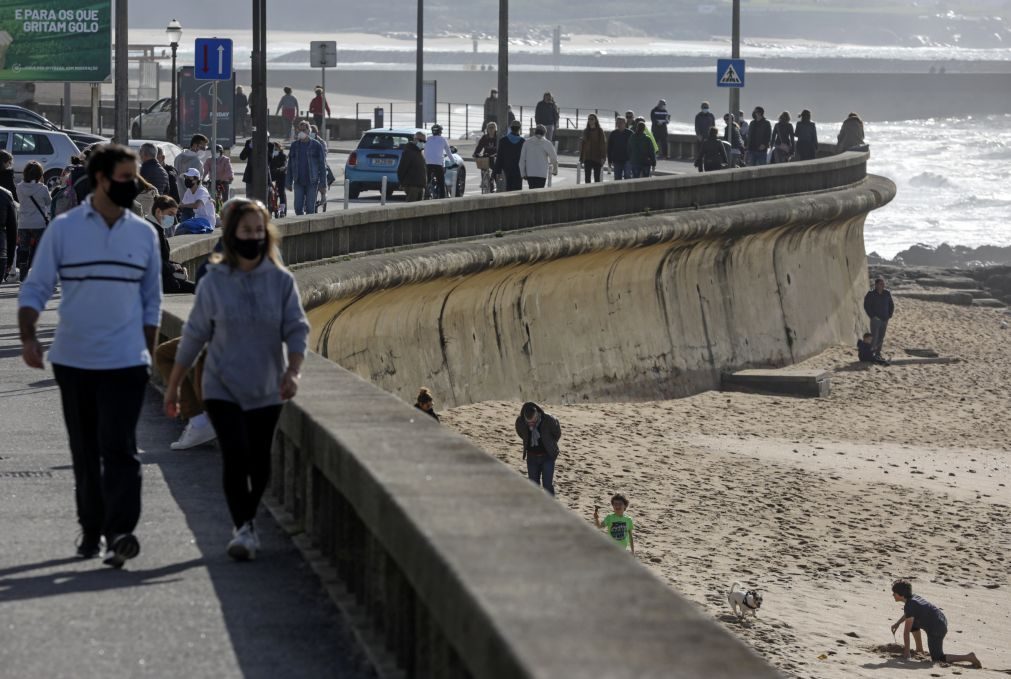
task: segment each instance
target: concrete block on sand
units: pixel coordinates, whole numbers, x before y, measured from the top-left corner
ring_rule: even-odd
[[[895,292],[897,297],[965,306],[971,306],[973,302],[973,297],[969,292],[953,291],[923,292],[907,291]]]
[[[916,279],[916,283],[924,287],[944,288],[968,290],[975,290],[980,287],[979,282],[972,278],[952,276],[946,277],[920,278]]]
[[[932,349],[926,348],[905,348],[904,352],[909,356],[930,358],[934,358],[939,356],[938,352]]]
[[[1000,300],[991,298],[982,298],[980,299],[974,299],[972,306],[991,308],[1004,308],[1008,306],[1006,303]]]
[[[779,369],[750,369],[722,375],[722,390],[727,391],[741,391],[778,394],[802,397],[826,397],[830,395],[831,387],[830,372],[821,370]]]
[[[891,366],[912,365],[937,364],[946,364],[957,363],[961,360],[956,357],[946,357],[936,356],[932,357],[912,356],[907,357],[902,357],[888,360]]]

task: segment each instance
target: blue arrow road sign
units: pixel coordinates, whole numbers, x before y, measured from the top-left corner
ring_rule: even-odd
[[[745,85],[745,59],[719,59],[717,67],[717,87],[722,87],[743,88]]]
[[[233,44],[231,39],[205,38],[198,38],[195,42],[194,77],[199,80],[230,80],[232,76]]]

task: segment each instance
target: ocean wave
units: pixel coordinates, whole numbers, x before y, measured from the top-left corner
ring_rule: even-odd
[[[956,186],[953,182],[943,175],[929,171],[925,171],[912,177],[909,181],[910,186],[936,188],[952,188]]]
[[[975,195],[968,195],[960,198],[949,205],[948,209],[998,208],[1007,207],[1011,207],[1011,200],[1007,200],[991,198],[980,198]]]

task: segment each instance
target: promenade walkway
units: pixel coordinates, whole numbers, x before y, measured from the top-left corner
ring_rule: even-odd
[[[313,677],[362,677],[350,635],[317,579],[292,544],[264,511],[257,521],[264,547],[255,563],[234,563],[223,550],[229,536],[228,513],[219,483],[220,463],[217,449],[209,447],[183,452],[170,451],[168,444],[179,434],[179,427],[161,415],[159,394],[150,389],[138,433],[144,468],[144,510],[137,533],[143,547],[140,555],[119,572],[102,565],[101,561],[74,558],[77,529],[73,499],[73,478],[59,398],[51,370],[34,371],[22,363],[16,321],[17,285],[0,286],[0,583],[0,675],[7,677]],[[52,339],[57,315],[50,309],[40,318],[40,337],[46,346]]]

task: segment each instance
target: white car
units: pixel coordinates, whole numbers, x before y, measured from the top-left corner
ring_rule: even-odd
[[[165,156],[165,163],[168,165],[174,165],[175,158],[182,152],[182,149],[174,143],[152,139],[130,139],[128,142],[129,147],[138,153],[140,148],[144,143],[149,143],[153,144],[163,152]]]
[[[79,154],[78,148],[65,133],[30,128],[0,127],[0,148],[12,154],[14,174],[19,178],[26,164],[30,161],[37,161],[43,166],[45,183],[51,188],[55,186],[65,168],[71,164],[71,159]]]
[[[149,108],[131,120],[131,138],[144,138],[150,140],[168,140],[167,132],[171,121],[172,98],[162,98],[153,103]]]

